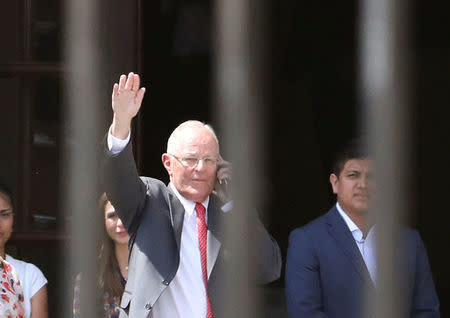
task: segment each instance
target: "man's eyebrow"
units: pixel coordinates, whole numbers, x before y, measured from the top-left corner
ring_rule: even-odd
[[[1,208],[0,213],[5,212],[7,212],[11,210],[12,209],[2,209]]]

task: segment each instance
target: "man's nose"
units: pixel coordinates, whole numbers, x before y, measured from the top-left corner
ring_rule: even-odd
[[[359,186],[363,188],[367,188],[368,186],[369,181],[368,177],[363,175],[360,179]]]
[[[195,168],[197,170],[204,170],[202,169],[206,168],[205,161],[203,159],[199,159]]]

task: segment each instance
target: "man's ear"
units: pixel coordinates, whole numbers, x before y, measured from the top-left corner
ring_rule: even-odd
[[[161,159],[162,159],[162,163],[164,167],[167,171],[170,177],[171,175],[171,159],[169,154],[165,153],[163,153]]]
[[[335,194],[337,194],[338,190],[338,186],[339,180],[337,176],[333,173],[331,174],[330,175],[329,180],[333,190],[334,195]]]

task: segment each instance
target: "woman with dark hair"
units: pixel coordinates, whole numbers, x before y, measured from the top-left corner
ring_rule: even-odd
[[[128,244],[129,236],[116,212],[114,208],[108,200],[104,193],[99,200],[98,210],[103,222],[101,243],[99,255],[99,278],[97,284],[98,291],[102,298],[104,313],[101,317],[112,318],[118,318],[120,313],[119,306],[121,297],[123,293],[128,274],[128,261],[129,253]],[[74,318],[81,317],[80,312],[79,296],[80,288],[81,274],[78,274],[76,279],[74,301]]]
[[[103,292],[104,298],[105,311],[109,310],[111,315],[107,317],[116,317],[112,314],[117,312],[117,318],[119,312],[118,307],[120,303],[120,299],[123,293],[126,281],[128,277],[128,261],[129,253],[128,244],[129,236],[112,204],[107,200],[106,194],[102,194],[99,206],[101,211],[104,211],[104,221],[105,225],[103,233],[102,243],[100,253],[100,264],[99,287]]]
[[[25,317],[30,318],[44,318],[48,317],[47,290],[46,288],[47,280],[39,269],[33,264],[18,260],[5,253],[5,246],[11,235],[13,226],[13,214],[12,198],[10,192],[0,186],[0,257],[7,262],[2,264],[10,264],[16,273],[17,278],[23,290],[23,306],[25,310]]]

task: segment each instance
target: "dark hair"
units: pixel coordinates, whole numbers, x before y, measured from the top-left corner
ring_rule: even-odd
[[[11,202],[12,205],[12,198],[13,200],[11,192],[7,187],[2,184],[0,184],[0,193],[8,197],[8,198]]]
[[[101,216],[102,231],[101,244],[99,256],[99,267],[100,265],[99,273],[98,288],[104,293],[108,293],[109,297],[121,297],[124,291],[124,288],[121,282],[120,269],[115,253],[114,242],[107,233],[104,223],[104,211],[106,205],[109,201],[105,193],[103,193],[99,200],[98,209]]]
[[[352,159],[358,159],[367,158],[369,155],[368,150],[367,139],[364,137],[358,137],[350,140],[345,144],[340,149],[335,157],[332,169],[332,173],[338,176],[342,170],[346,162]]]

